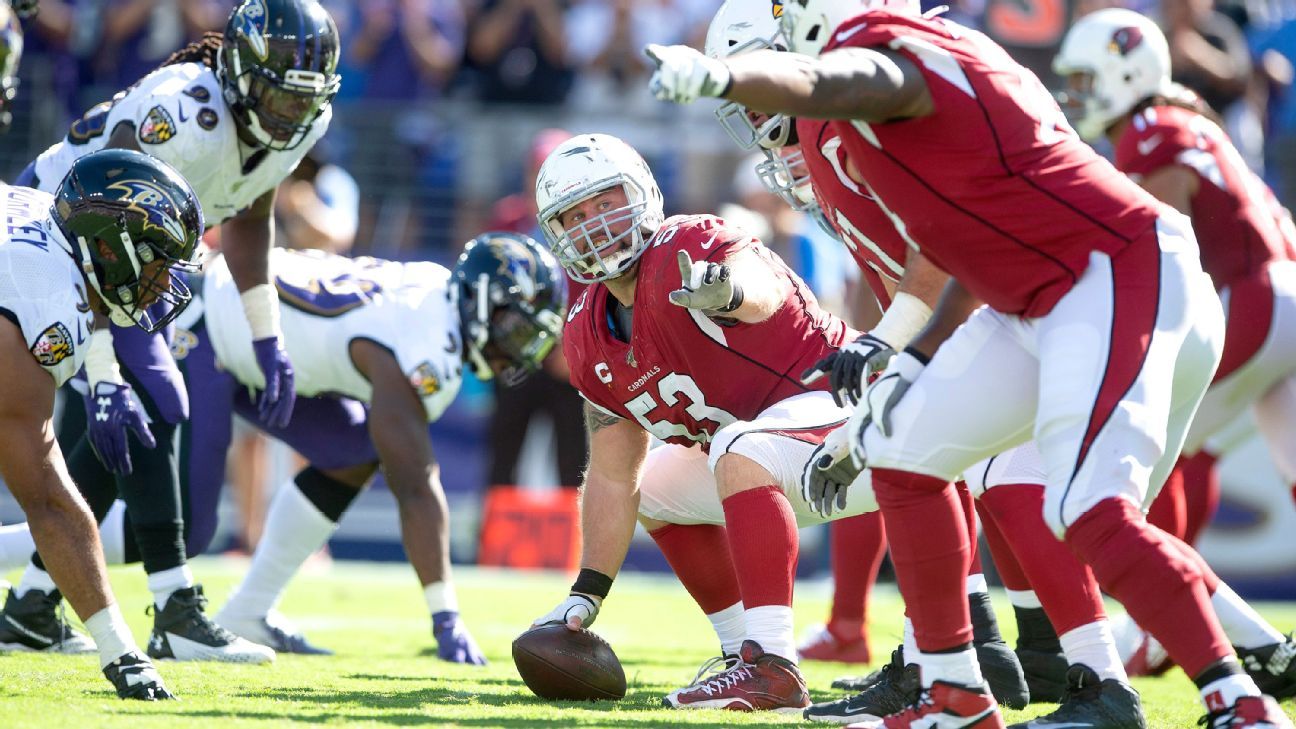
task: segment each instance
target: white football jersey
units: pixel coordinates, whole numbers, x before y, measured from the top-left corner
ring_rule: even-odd
[[[4,229],[0,233],[0,314],[20,327],[32,355],[60,386],[82,367],[94,318],[87,297],[85,281],[61,234],[48,215],[53,201],[52,195],[31,189],[0,184],[0,194],[3,198]]]
[[[77,158],[103,148],[117,125],[124,121],[134,124],[136,141],[143,152],[171,164],[190,183],[200,202],[207,226],[215,226],[251,205],[262,194],[278,185],[295,167],[327,129],[331,118],[331,106],[316,120],[305,140],[291,151],[267,151],[257,165],[245,174],[242,167],[255,151],[238,140],[236,126],[222,97],[220,85],[213,71],[200,63],[181,63],[160,68],[111,100],[95,106],[71,126],[66,138],[41,154],[34,165],[40,189],[53,193]]]
[[[462,380],[462,344],[457,310],[450,296],[449,270],[432,262],[399,263],[367,258],[352,259],[317,252],[273,249],[269,267],[279,296],[284,344],[294,367],[296,391],[303,396],[337,394],[368,403],[372,395],[371,383],[354,367],[348,345],[355,339],[367,339],[391,351],[408,380],[423,400],[429,421],[437,419],[456,396]],[[202,297],[206,327],[220,364],[244,385],[259,388],[265,385],[252,348],[252,338],[236,286],[222,256],[210,263],[204,275]]]

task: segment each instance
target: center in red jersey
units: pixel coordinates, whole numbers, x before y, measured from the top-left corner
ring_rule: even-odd
[[[1087,267],[1092,251],[1114,256],[1141,237],[1149,242],[1160,204],[1079,139],[1042,83],[986,36],[949,21],[874,10],[849,19],[838,28],[823,53],[847,47],[884,48],[905,54],[922,73],[935,107],[928,116],[876,124],[838,120],[829,122],[868,188],[903,237],[990,306],[1002,312],[1034,317],[1048,313]]]
[[[591,285],[572,307],[564,332],[563,344],[573,384],[589,402],[609,412],[640,424],[646,431],[667,442],[707,447],[716,431],[732,422],[749,420],[773,404],[808,391],[827,389],[827,377],[808,387],[799,382],[800,373],[856,335],[843,321],[822,310],[810,290],[783,262],[756,239],[714,216],[669,217],[655,234],[638,262],[632,333],[629,344],[614,337],[609,322],[609,290],[602,284]],[[670,303],[668,294],[681,286],[676,251],[685,250],[693,260],[722,261],[737,251],[752,249],[793,284],[782,306],[769,319],[753,325],[714,317]]]

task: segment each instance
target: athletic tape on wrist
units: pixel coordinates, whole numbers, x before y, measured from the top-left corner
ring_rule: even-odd
[[[904,292],[898,292],[882,318],[870,333],[890,346],[897,351],[903,350],[928,322],[932,314],[932,309],[919,298]]]
[[[112,333],[107,327],[93,331],[90,337],[90,341],[84,364],[88,381],[92,393],[96,384],[100,382],[109,382],[119,385],[124,383],[114,350]]]
[[[271,337],[282,338],[279,304],[275,289],[269,284],[260,284],[240,293],[240,299],[251,330],[253,340],[259,340]]]

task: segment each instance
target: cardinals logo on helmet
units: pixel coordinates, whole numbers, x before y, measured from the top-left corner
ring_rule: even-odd
[[[783,11],[783,0],[772,0],[771,12],[773,18],[778,19],[782,17]]]
[[[1126,56],[1141,44],[1143,40],[1143,35],[1141,30],[1136,27],[1125,27],[1119,29],[1114,33],[1110,42],[1109,47],[1112,52],[1118,53],[1122,56]]]

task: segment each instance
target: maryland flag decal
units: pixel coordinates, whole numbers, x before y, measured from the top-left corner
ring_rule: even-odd
[[[30,351],[38,362],[45,367],[54,367],[73,354],[73,347],[70,332],[62,323],[56,322],[41,333],[31,347]]]

